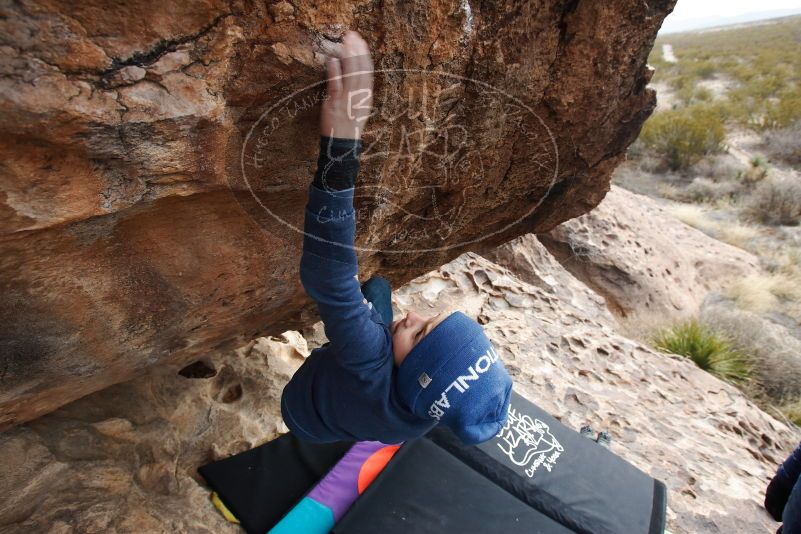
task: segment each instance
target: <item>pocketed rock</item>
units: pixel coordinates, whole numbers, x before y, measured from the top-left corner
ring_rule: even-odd
[[[516,390],[576,430],[588,423],[597,431],[607,428],[612,438],[612,450],[644,471],[665,482],[668,489],[668,527],[673,534],[707,532],[747,533],[775,531],[776,525],[763,509],[764,490],[778,465],[801,439],[798,427],[789,427],[761,410],[734,387],[697,368],[689,359],[657,352],[618,333],[602,304],[590,297],[570,300],[565,295],[587,295],[588,289],[564,269],[550,268],[539,273],[552,279],[549,284],[538,284],[527,261],[506,262],[523,270],[520,276],[535,283],[524,282],[515,273],[470,253],[410,283],[399,291],[396,299],[400,310],[436,311],[453,306],[480,320],[514,378]],[[509,304],[521,297],[526,298],[526,308]],[[519,241],[498,254],[509,258],[509,249],[521,246]],[[551,265],[552,260],[540,260],[540,264]]]
[[[618,317],[660,318],[663,322],[696,316],[710,291],[719,290],[730,281],[760,272],[758,259],[750,253],[717,240],[683,223],[663,210],[653,199],[613,186],[601,204],[589,213],[566,222],[539,238],[549,251],[575,276],[604,298],[609,309]]]
[[[240,528],[225,521],[213,506],[196,470],[200,465],[250,449],[287,431],[280,417],[280,391],[307,354],[305,339],[290,331],[280,338],[261,338],[241,350],[215,353],[181,368],[173,366],[156,366],[136,380],[119,384],[83,398],[37,420],[0,434],[0,490],[5,496],[0,501],[0,532],[73,532],[170,533],[179,532],[238,533]]]
[[[516,390],[575,430],[588,423],[597,430],[609,430],[613,451],[668,485],[668,527],[674,534],[706,532],[746,533],[771,532],[776,526],[761,507],[764,489],[775,469],[801,437],[799,432],[761,411],[738,390],[697,368],[687,359],[658,353],[618,333],[602,299],[573,277],[533,239],[522,238],[498,251],[513,271],[470,252],[400,288],[395,295],[396,314],[412,309],[424,313],[450,308],[462,310],[483,324],[514,380]],[[140,378],[104,389],[0,435],[0,532],[240,532],[239,528],[226,522],[210,503],[209,490],[195,472],[200,465],[252,448],[287,431],[279,412],[282,387],[307,354],[307,343],[295,331],[278,338],[260,338],[236,351],[211,352],[184,367],[156,366]]]

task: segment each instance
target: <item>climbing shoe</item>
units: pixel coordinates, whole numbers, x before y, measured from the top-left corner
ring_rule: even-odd
[[[611,445],[611,436],[605,431],[603,431],[598,434],[596,441],[599,444],[609,449]]]

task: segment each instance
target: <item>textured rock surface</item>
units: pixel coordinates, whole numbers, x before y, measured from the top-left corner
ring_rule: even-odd
[[[119,6],[105,0],[5,2],[0,9],[0,290],[4,304],[0,313],[0,428],[28,420],[87,393],[131,377],[155,362],[187,360],[212,348],[235,347],[256,336],[308,324],[299,315],[307,303],[296,279],[300,238],[276,217],[297,226],[316,151],[314,89],[272,112],[287,117],[276,128],[260,117],[281,99],[322,78],[322,54],[345,28],[360,30],[374,49],[376,68],[387,71],[376,80],[378,114],[366,135],[373,147],[362,177],[365,187],[386,186],[393,194],[388,203],[362,202],[360,244],[375,250],[361,254],[365,273],[380,268],[398,284],[435,267],[470,247],[488,246],[526,232],[543,231],[598,204],[607,189],[610,173],[655,103],[645,62],[655,34],[674,0],[559,1],[481,3],[284,1],[272,4],[210,0],[180,3],[140,0]],[[482,82],[416,72],[400,73],[397,69],[440,71]],[[398,255],[377,251],[400,248],[436,250]],[[463,142],[454,132],[468,137],[470,154],[457,153]]]
[[[590,213],[566,222],[539,238],[567,269],[604,298],[610,310],[618,316],[639,316],[643,318],[677,319],[697,315],[710,289],[720,289],[729,281],[760,272],[758,259],[750,253],[716,240],[668,215],[652,199],[613,186],[602,203]]]
[[[401,288],[396,295],[396,309],[425,311],[451,307],[462,309],[483,323],[515,380],[517,390],[575,429],[588,422],[596,429],[610,429],[613,451],[665,482],[669,490],[669,528],[674,534],[708,532],[745,533],[772,532],[776,526],[760,506],[762,492],[777,463],[789,452],[800,433],[762,412],[737,390],[702,371],[685,359],[657,353],[617,333],[601,299],[569,274],[532,239],[522,238],[505,246],[499,255],[518,259],[519,273],[513,273],[471,252]],[[225,523],[208,500],[208,490],[200,484],[194,469],[206,462],[259,444],[285,429],[280,419],[279,396],[282,387],[307,352],[304,340],[292,332],[286,340],[261,339],[237,352],[211,353],[179,375],[177,369],[159,365],[140,378],[95,393],[0,436],[0,532],[239,532],[238,528]],[[528,264],[520,258],[535,258],[539,261]]]
[[[119,384],[79,400],[30,423],[0,434],[0,447],[6,459],[0,465],[0,486],[6,493],[0,504],[0,532],[34,532],[79,533],[242,532],[227,522],[214,509],[195,469],[200,465],[248,449],[287,431],[280,418],[280,391],[302,361],[306,343],[300,336],[291,340],[261,339],[236,352],[214,353],[178,374],[178,369],[168,365],[150,369],[134,381]]]

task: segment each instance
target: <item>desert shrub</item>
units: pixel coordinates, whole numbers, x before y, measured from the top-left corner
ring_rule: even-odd
[[[717,198],[717,184],[713,181],[709,179],[701,177],[695,177],[692,181],[686,188],[684,191],[684,198],[680,200],[688,202],[707,202],[716,198]]]
[[[666,183],[658,185],[657,191],[658,195],[663,198],[679,202],[685,202],[684,197],[684,190],[671,183]]]
[[[789,95],[781,97],[777,102],[768,102],[765,109],[764,118],[761,126],[764,129],[774,129],[787,127],[801,120],[801,96],[797,95]]]
[[[707,102],[714,100],[714,95],[710,89],[706,87],[697,87],[693,97],[694,101]]]
[[[687,357],[694,361],[698,367],[722,379],[735,382],[747,379],[750,373],[748,361],[744,354],[734,349],[729,340],[695,320],[691,320],[660,331],[654,338],[654,344],[659,350]]]
[[[774,77],[754,79],[727,92],[727,99],[730,112],[729,117],[746,127],[761,132],[790,126],[801,119],[801,95],[797,89],[788,86],[786,80]]]
[[[693,73],[698,77],[702,79],[712,79],[717,71],[717,67],[712,63],[705,60],[695,62],[691,68]]]
[[[670,84],[674,90],[679,91],[689,87],[694,87],[697,83],[697,78],[690,73],[685,72],[678,74],[674,75],[670,80]]]
[[[739,181],[738,173],[744,170],[742,163],[728,153],[722,153],[703,158],[698,163],[694,165],[691,171],[694,175],[709,178],[717,182],[730,181]]]
[[[786,417],[796,425],[801,426],[801,400],[797,400],[797,401],[784,404],[779,409],[782,413]]]
[[[801,105],[792,102],[801,98],[798,87],[798,81],[801,74],[801,56],[798,52],[798,16],[766,26],[739,27],[713,32],[689,32],[658,37],[653,54],[655,61],[663,43],[670,43],[679,59],[677,63],[656,71],[660,81],[671,85],[674,91],[682,92],[685,101],[697,101],[689,87],[696,86],[699,81],[716,77],[726,78],[736,83],[736,94],[727,93],[732,103],[730,117],[758,129],[784,127],[792,122],[789,118],[796,115],[794,110]]]
[[[719,182],[703,177],[696,177],[692,181],[684,190],[673,198],[685,202],[708,203],[715,203],[721,200],[734,198],[740,193],[742,186],[740,182],[734,181],[727,181]]]
[[[685,170],[705,156],[722,150],[725,134],[723,121],[715,109],[708,106],[695,105],[682,109],[666,111],[655,114],[645,123],[640,137],[644,143],[661,157],[672,171]]]
[[[745,213],[753,219],[767,225],[797,225],[801,220],[801,181],[786,177],[768,179],[761,182],[754,191],[744,206]]]
[[[693,104],[710,102],[715,99],[711,90],[705,87],[700,87],[696,85],[685,85],[680,89],[676,90],[675,94],[685,107]]]
[[[628,147],[626,154],[626,160],[640,160],[644,156],[648,154],[646,148],[639,138]]]
[[[801,119],[788,127],[772,130],[765,133],[765,148],[771,158],[778,160],[790,165],[801,165]]]
[[[786,81],[780,76],[772,72],[759,76],[753,77],[747,82],[746,87],[749,94],[754,97],[762,100],[777,96],[781,90],[786,87]]]
[[[768,174],[768,168],[766,162],[760,157],[756,156],[749,161],[749,165],[745,171],[738,172],[738,178],[749,184],[759,182],[766,178]]]
[[[729,305],[724,301],[705,305],[701,315],[701,322],[717,332],[721,332],[736,350],[748,355],[750,374],[749,389],[758,391],[776,404],[784,404],[788,399],[795,400],[801,398],[801,341],[790,335],[786,329],[756,314]]]
[[[794,291],[795,281],[789,276],[781,272],[762,274],[754,274],[734,281],[726,288],[726,295],[735,300],[740,308],[760,313],[770,311],[778,306],[780,299],[794,299],[796,295]],[[801,296],[801,289],[798,289],[799,296]]]

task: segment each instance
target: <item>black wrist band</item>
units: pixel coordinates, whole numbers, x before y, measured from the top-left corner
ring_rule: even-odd
[[[318,158],[318,164],[313,183],[318,188],[324,190],[342,190],[354,187],[360,164],[359,158],[363,149],[361,139],[350,139],[331,137],[320,135],[320,150]]]

